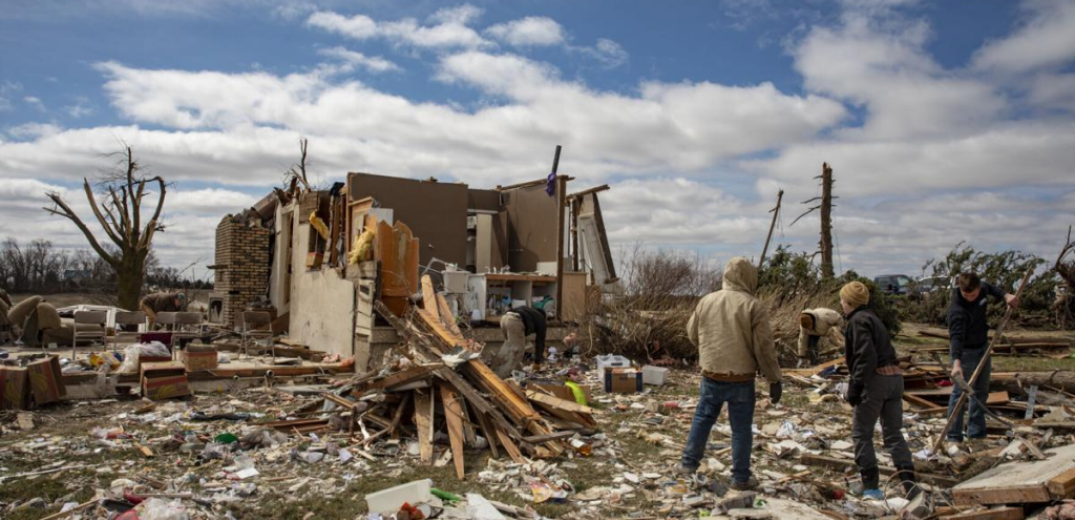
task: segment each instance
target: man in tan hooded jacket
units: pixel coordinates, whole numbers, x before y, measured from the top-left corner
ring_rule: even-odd
[[[770,383],[770,398],[774,404],[779,402],[782,391],[780,380],[782,376],[776,353],[767,309],[755,296],[758,280],[758,270],[745,258],[735,257],[727,263],[723,277],[723,289],[705,296],[698,304],[688,323],[688,337],[698,347],[702,376],[700,398],[681,462],[680,472],[693,473],[699,467],[711,431],[724,403],[728,403],[732,434],[733,482],[731,487],[740,490],[751,489],[759,484],[750,473],[750,453],[752,449],[752,426],[755,403],[755,376],[759,371]]]

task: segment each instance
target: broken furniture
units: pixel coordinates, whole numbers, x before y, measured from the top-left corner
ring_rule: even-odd
[[[242,325],[241,340],[244,355],[249,356],[248,351],[249,345],[253,342],[263,339],[269,339],[272,357],[275,361],[275,342],[271,341],[274,336],[271,326],[272,319],[270,312],[260,311],[244,311],[242,314]]]
[[[138,342],[142,332],[145,332],[148,327],[147,315],[142,311],[116,311],[114,321],[115,325],[113,336],[106,339],[106,348],[109,343],[113,344],[130,343]],[[135,329],[132,331],[120,330],[131,327]]]
[[[106,345],[106,327],[108,319],[108,313],[104,311],[79,311],[74,313],[74,326],[72,340],[72,360],[76,355],[76,350],[77,344],[80,339],[84,339],[92,341],[97,340]],[[85,330],[80,330],[80,325],[90,325],[99,326],[99,329]]]

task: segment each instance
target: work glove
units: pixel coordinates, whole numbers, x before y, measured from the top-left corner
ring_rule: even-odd
[[[772,404],[778,404],[781,398],[782,394],[782,383],[778,381],[770,384],[769,392],[770,400]]]

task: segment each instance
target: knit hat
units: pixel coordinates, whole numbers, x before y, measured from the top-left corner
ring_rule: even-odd
[[[862,282],[854,281],[844,285],[840,291],[840,296],[843,301],[854,307],[859,307],[868,304],[869,300],[869,290]]]

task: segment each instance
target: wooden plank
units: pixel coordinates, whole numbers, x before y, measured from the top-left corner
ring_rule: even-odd
[[[389,428],[389,432],[392,439],[399,439],[399,424],[404,410],[411,400],[414,393],[412,392],[406,394],[402,402],[398,405]]]
[[[912,393],[907,393],[905,392],[902,396],[904,400],[913,405],[919,408],[927,409],[931,409],[936,407],[935,403],[917,396]]]
[[[513,462],[522,464],[526,462],[519,449],[508,435],[501,431],[494,425],[493,427],[498,439]]]
[[[458,326],[456,319],[443,295],[438,293],[436,296],[437,304],[439,308],[439,315],[442,323],[454,334],[458,336],[462,336],[462,333]]]
[[[470,419],[469,410],[465,398],[458,401],[461,407],[463,420],[462,420],[464,439],[466,444],[472,446],[476,443],[476,434],[474,429],[474,425]]]
[[[561,431],[539,436],[532,436],[524,437],[525,441],[535,444],[539,444],[553,440],[564,439],[572,437],[576,434],[574,431]]]
[[[526,396],[530,401],[538,402],[569,412],[589,414],[593,414],[597,411],[590,407],[582,405],[572,401],[568,401],[557,397],[533,390],[526,390]]]
[[[423,308],[434,318],[441,322],[440,308],[437,302],[436,294],[431,277],[427,274],[421,277],[421,289],[423,300]]]
[[[493,458],[499,458],[499,451],[496,432],[491,428],[489,419],[483,413],[477,412],[473,415],[475,415],[484,436],[489,444]]]
[[[433,409],[434,401],[432,394],[424,390],[414,390],[415,414],[414,419],[418,430],[418,434],[420,457],[421,462],[426,465],[431,465],[433,462],[432,425],[434,413]]]
[[[390,374],[381,379],[370,382],[365,389],[366,392],[398,386],[429,376],[435,370],[444,366],[441,362],[437,364],[412,366],[401,371]]]
[[[940,516],[941,520],[1024,520],[1024,513],[1022,507],[1003,507],[1000,508],[966,512],[958,514],[946,516]]]
[[[784,373],[808,377],[814,376],[819,374],[828,368],[845,364],[844,356],[818,365],[814,367],[803,369],[788,369],[784,370]]]
[[[464,443],[463,424],[464,420],[463,413],[458,395],[447,383],[440,383],[439,387],[446,420],[452,455],[458,479],[465,480],[463,445]]]
[[[1075,497],[1075,466],[1066,471],[1050,479],[1047,484],[1047,489],[1053,494],[1056,499],[1063,499]]]
[[[966,506],[978,505],[1042,503],[1051,501],[1051,495],[1044,485],[1038,484],[1021,485],[1003,488],[964,490],[952,489],[954,504]]]

